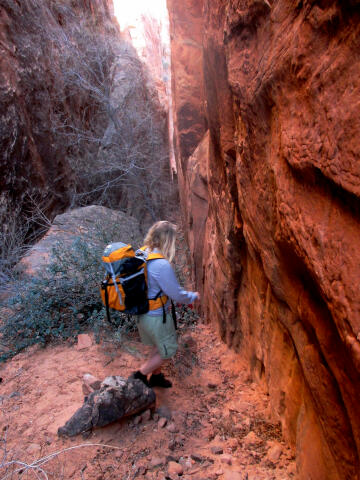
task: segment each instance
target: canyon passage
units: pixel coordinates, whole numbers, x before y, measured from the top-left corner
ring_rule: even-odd
[[[182,225],[178,260],[185,285],[201,292],[200,319],[188,321],[189,312],[181,314],[184,322],[182,353],[167,369],[175,378],[174,391],[157,393],[158,417],[148,414],[94,432],[83,442],[96,444],[91,454],[80,448],[71,451],[64,478],[177,478],[359,480],[360,418],[358,403],[360,387],[359,195],[360,191],[359,144],[360,1],[300,0],[167,1],[170,45],[158,41],[160,24],[145,19],[147,65],[132,44],[132,31],[115,18],[111,0],[25,1],[0,0],[0,118],[1,318],[2,337],[1,356],[1,406],[4,416],[3,445],[9,446],[13,460],[33,461],[74,443],[54,438],[55,431],[82,404],[81,379],[86,372],[101,378],[129,373],[142,351],[134,332],[123,332],[116,349],[101,332],[102,311],[96,296],[97,265],[91,254],[100,246],[99,235],[88,237],[94,226],[107,217],[106,241],[117,241],[116,223],[109,220],[119,212],[126,217],[120,234],[132,243],[140,242],[148,226],[157,219],[168,219]],[[37,244],[41,259],[47,258],[42,241],[48,242],[54,230],[80,239],[68,250],[92,277],[85,283],[66,275],[71,259],[56,247],[58,281],[72,293],[57,301],[45,289],[40,297],[14,273],[21,258],[32,258]],[[87,350],[76,349],[78,334],[91,334]],[[83,208],[96,212],[105,210],[81,227]],[[48,297],[45,316],[29,310],[29,291],[41,312]],[[59,213],[77,211],[70,228]],[[14,284],[24,299],[8,304]],[[62,469],[60,455],[53,470],[54,479]],[[27,336],[7,319],[17,318]],[[108,365],[103,349],[112,355]],[[80,306],[71,310],[71,298]]]

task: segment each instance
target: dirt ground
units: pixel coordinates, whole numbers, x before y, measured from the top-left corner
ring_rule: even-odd
[[[251,382],[238,354],[228,350],[208,325],[198,325],[180,331],[180,347],[176,356],[164,369],[166,376],[173,380],[173,389],[156,389],[156,413],[151,416],[149,411],[71,439],[62,439],[57,436],[57,429],[65,423],[83,402],[82,377],[87,372],[101,379],[111,375],[127,376],[139,367],[146,350],[141,344],[136,333],[119,344],[104,340],[81,350],[69,343],[44,348],[34,347],[20,354],[0,367],[1,382],[0,387],[1,428],[0,479],[10,478],[65,479],[95,480],[144,478],[161,480],[168,478],[227,480],[282,480],[296,478],[296,470],[293,451],[282,442],[279,426],[269,422],[268,398],[258,385]],[[24,462],[6,467],[5,462]],[[21,469],[18,473],[10,474],[13,468]]]

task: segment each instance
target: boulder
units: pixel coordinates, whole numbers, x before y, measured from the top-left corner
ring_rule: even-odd
[[[147,387],[144,383],[137,379],[127,380],[119,376],[112,376],[106,378],[102,383],[100,389],[93,392],[85,399],[83,406],[77,410],[73,416],[63,426],[58,429],[58,435],[62,437],[71,437],[90,430],[95,427],[101,427],[125,417],[153,407],[154,409],[156,396],[153,390]]]
[[[54,247],[60,244],[65,248],[70,247],[76,238],[80,237],[94,244],[101,242],[101,237],[97,243],[96,238],[100,233],[100,231],[113,231],[116,226],[117,237],[113,241],[122,241],[125,243],[132,243],[136,246],[140,242],[141,236],[139,223],[135,218],[118,211],[112,210],[102,206],[93,205],[89,206],[73,209],[56,216],[51,227],[44,237],[31,248],[26,256],[19,262],[19,267],[27,273],[31,275],[41,274],[43,270],[48,264]]]

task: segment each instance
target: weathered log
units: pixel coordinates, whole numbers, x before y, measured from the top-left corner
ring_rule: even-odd
[[[154,391],[146,386],[143,382],[137,379],[125,379],[119,376],[112,376],[106,378],[101,384],[100,389],[93,392],[85,399],[83,406],[77,410],[73,416],[63,426],[58,429],[58,435],[70,437],[90,430],[94,427],[101,427],[125,417],[154,406],[156,397]]]

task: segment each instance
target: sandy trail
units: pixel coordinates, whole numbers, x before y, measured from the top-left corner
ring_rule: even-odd
[[[239,355],[229,351],[208,326],[200,325],[180,333],[180,349],[174,360],[166,366],[165,372],[173,381],[173,389],[156,389],[158,414],[154,418],[132,417],[72,439],[59,439],[56,430],[64,424],[83,402],[82,377],[87,372],[101,379],[111,375],[127,376],[140,365],[142,356],[146,351],[135,334],[119,345],[104,340],[81,351],[68,343],[45,348],[33,347],[0,367],[0,406],[2,413],[2,438],[6,437],[7,461],[14,460],[30,463],[54,452],[83,444],[89,445],[62,452],[42,466],[44,472],[28,470],[22,473],[22,478],[40,478],[85,479],[132,479],[136,477],[149,479],[180,478],[172,470],[174,461],[179,464],[183,479],[242,480],[282,480],[296,478],[293,452],[282,442],[279,427],[269,421],[268,397],[258,385],[250,382]],[[4,467],[0,471],[0,479],[5,478],[6,472]],[[88,444],[106,444],[110,447],[92,446]],[[165,423],[164,416],[170,417]]]

